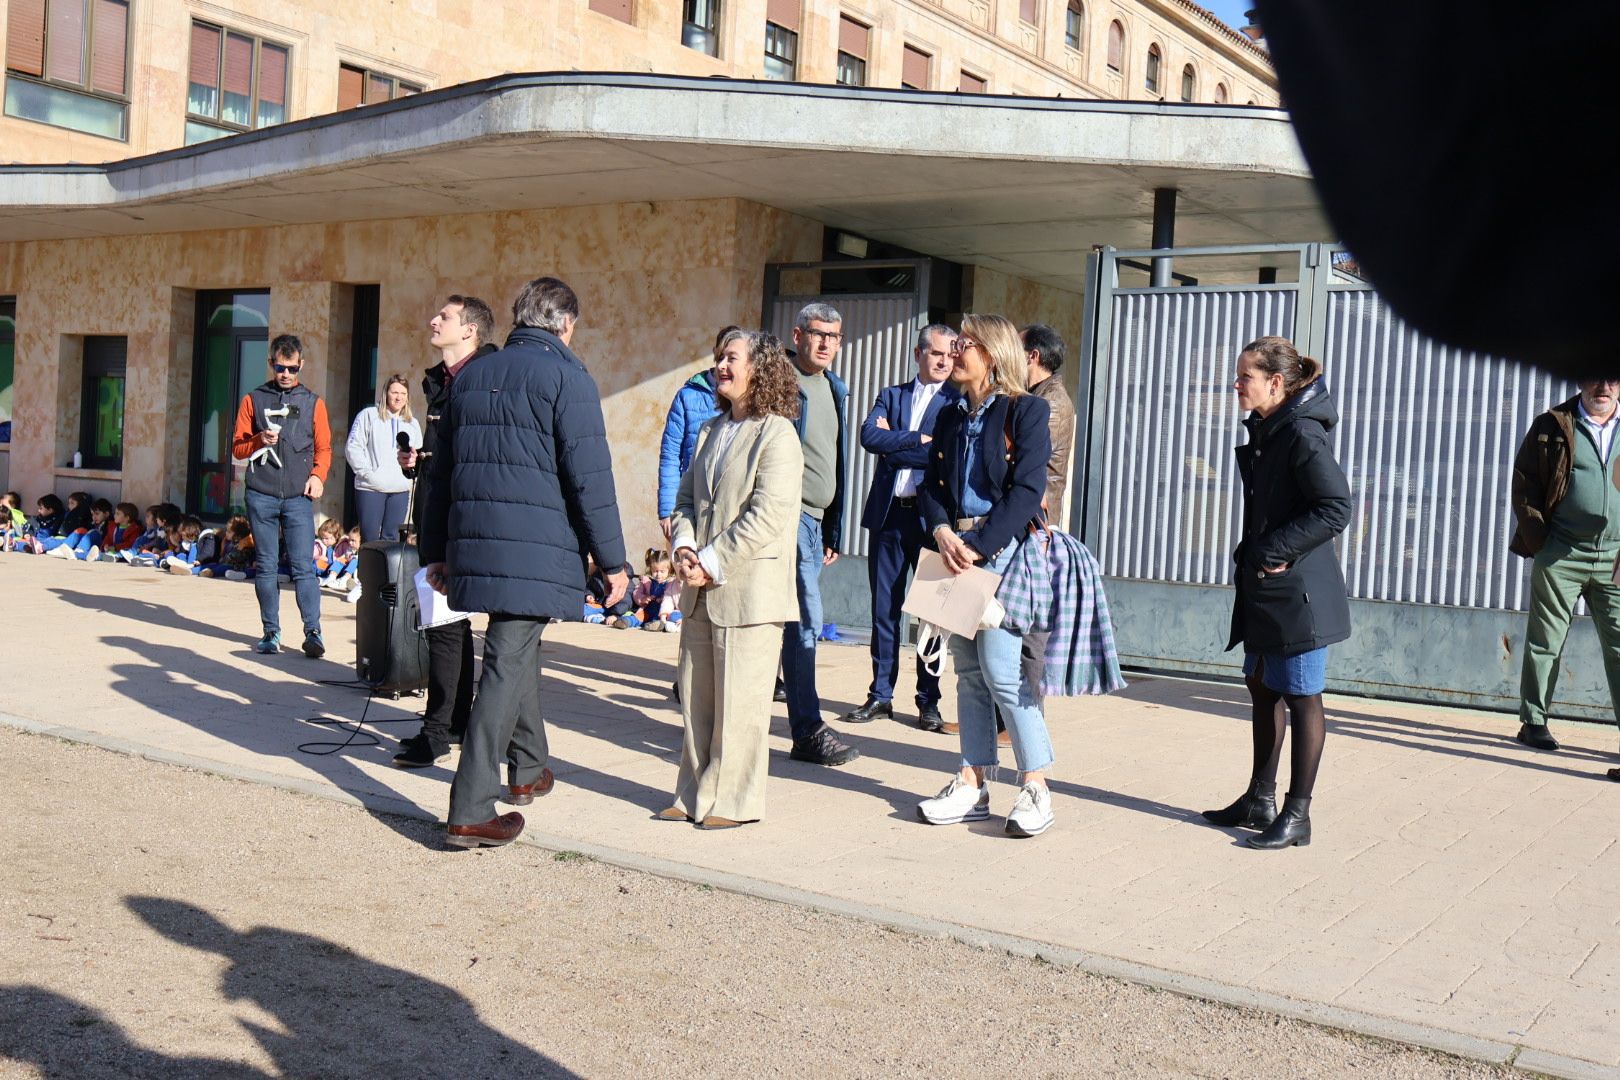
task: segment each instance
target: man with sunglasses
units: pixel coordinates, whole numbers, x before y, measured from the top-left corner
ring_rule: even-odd
[[[282,334],[270,343],[271,378],[245,395],[238,410],[233,439],[233,458],[248,461],[245,502],[256,550],[255,584],[264,633],[253,649],[261,655],[280,651],[280,594],[277,573],[282,538],[286,541],[287,559],[304,630],[303,653],[317,659],[326,653],[320,629],[320,590],[313,563],[315,503],[322,495],[331,460],[330,429],[325,401],[299,382],[303,363],[302,342],[293,334]]]

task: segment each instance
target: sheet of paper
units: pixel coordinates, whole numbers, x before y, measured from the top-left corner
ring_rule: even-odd
[[[419,627],[423,629],[452,623],[470,617],[469,613],[456,611],[450,607],[447,596],[439,593],[427,582],[427,570],[419,569],[414,576],[414,583],[419,605]]]

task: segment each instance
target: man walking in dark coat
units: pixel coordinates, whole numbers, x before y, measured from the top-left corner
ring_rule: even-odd
[[[447,842],[458,847],[496,846],[514,841],[525,825],[520,813],[495,814],[496,801],[522,805],[549,791],[553,783],[539,698],[541,632],[550,619],[578,617],[586,587],[585,554],[602,566],[623,566],[625,551],[599,394],[590,374],[569,347],[580,309],[574,291],[556,278],[542,277],[527,284],[512,306],[514,329],[504,348],[471,364],[453,382],[441,448],[430,464],[434,478],[421,524],[420,549],[429,580],[458,610],[489,613],[482,674],[450,795]],[[629,582],[622,571],[609,575],[610,604],[622,596]],[[500,782],[502,754],[508,761],[506,784]]]

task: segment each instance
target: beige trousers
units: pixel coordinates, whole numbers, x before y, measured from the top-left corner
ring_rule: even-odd
[[[753,821],[762,818],[768,766],[768,739],[774,682],[780,654],[782,623],[772,623],[722,628],[711,623],[702,595],[683,621],[680,633],[679,676],[684,726],[682,752],[674,805],[698,821],[712,815],[739,821]]]

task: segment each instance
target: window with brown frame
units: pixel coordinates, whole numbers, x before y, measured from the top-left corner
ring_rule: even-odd
[[[1019,0],[1019,16],[1022,22],[1033,25],[1038,25],[1039,15],[1039,0]]]
[[[1226,104],[1229,100],[1229,91],[1224,83],[1217,83],[1214,93],[1214,101],[1219,104]]]
[[[987,92],[987,78],[973,74],[964,69],[960,71],[959,91],[966,93],[981,94]]]
[[[289,47],[227,28],[195,20],[191,24],[188,95],[185,140],[188,145],[284,122],[287,118]]]
[[[766,78],[781,81],[794,81],[797,76],[798,41],[802,14],[802,0],[767,0],[763,72]]]
[[[841,14],[839,25],[836,80],[838,84],[849,86],[865,86],[867,82],[867,65],[870,40],[870,27]]]
[[[1162,60],[1162,54],[1159,46],[1155,43],[1150,45],[1147,51],[1144,78],[1145,89],[1150,93],[1158,93],[1160,85],[1160,71]]]
[[[7,116],[34,121],[119,140],[128,138],[129,0],[10,0],[7,12],[6,77],[4,112]]]
[[[931,72],[932,58],[930,54],[910,45],[905,45],[903,55],[901,86],[907,88],[925,90],[931,88]]]
[[[1181,101],[1186,102],[1194,101],[1197,89],[1197,78],[1195,66],[1187,63],[1183,70],[1181,84]]]
[[[422,92],[422,86],[404,81],[387,74],[366,69],[355,65],[340,64],[337,109],[342,110],[386,101]]]
[[[1082,50],[1083,44],[1084,22],[1084,8],[1081,0],[1068,0],[1065,17],[1065,44],[1068,48],[1078,51]]]
[[[588,6],[589,10],[605,15],[628,24],[633,23],[632,0],[588,0]]]
[[[1108,35],[1107,52],[1107,68],[1116,75],[1123,72],[1125,49],[1125,35],[1123,25],[1117,20],[1110,24]]]

